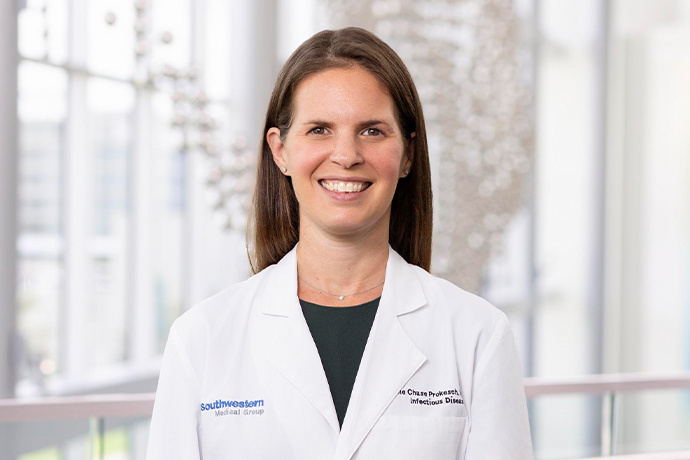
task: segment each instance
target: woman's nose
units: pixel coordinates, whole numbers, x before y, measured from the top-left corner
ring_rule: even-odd
[[[348,169],[364,161],[360,151],[361,146],[358,145],[356,136],[341,135],[336,137],[335,142],[332,148],[331,156],[331,160],[344,168]]]

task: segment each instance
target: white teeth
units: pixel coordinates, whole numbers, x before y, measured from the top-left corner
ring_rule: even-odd
[[[331,181],[321,180],[320,183],[324,188],[330,191],[334,191],[347,193],[360,192],[368,187],[369,183],[355,182]]]

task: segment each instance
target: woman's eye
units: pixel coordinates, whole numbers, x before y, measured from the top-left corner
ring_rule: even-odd
[[[364,133],[365,135],[370,136],[377,136],[383,134],[382,131],[376,128],[369,128],[364,131]]]

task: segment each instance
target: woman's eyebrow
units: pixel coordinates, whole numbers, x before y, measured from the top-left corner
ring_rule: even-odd
[[[379,119],[371,119],[359,123],[359,126],[363,127],[369,125],[384,124],[388,124],[384,121]]]
[[[324,127],[331,127],[333,123],[324,120],[318,119],[313,119],[315,120],[310,120],[303,123],[303,125],[316,125]]]
[[[372,119],[364,121],[357,123],[358,130],[368,126],[377,125],[381,124],[382,125],[391,126],[390,122],[384,120],[378,119]],[[307,121],[303,123],[304,126],[309,125],[313,125],[325,127],[329,128],[333,126],[333,123],[322,119],[313,119]]]
[[[382,124],[387,125],[391,124],[390,123],[384,120],[378,119],[370,119],[359,123],[359,126],[364,127],[364,126]]]

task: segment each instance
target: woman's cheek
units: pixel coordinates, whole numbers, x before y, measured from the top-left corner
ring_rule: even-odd
[[[305,175],[310,175],[316,169],[318,164],[315,160],[315,156],[309,152],[305,151],[297,151],[292,154],[291,160],[288,165],[289,170],[288,173],[292,178],[293,181],[298,180],[304,180]]]

